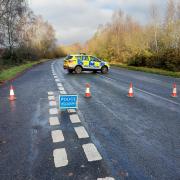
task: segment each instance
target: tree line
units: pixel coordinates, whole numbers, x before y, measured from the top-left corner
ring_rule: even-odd
[[[61,48],[57,48],[55,35],[55,31],[51,25],[40,16],[35,15],[31,9],[30,9],[26,0],[0,0],[0,64],[18,64],[28,60],[36,60],[42,58],[51,58],[58,57],[64,54]]]
[[[80,52],[80,51],[89,53],[90,54],[94,54],[99,57],[108,61],[113,64],[122,63],[134,66],[139,66],[152,67],[170,70],[173,71],[180,71],[180,2],[173,0],[168,0],[165,12],[162,18],[160,12],[162,8],[152,4],[149,11],[149,19],[147,19],[147,24],[143,25],[136,21],[130,16],[126,14],[120,10],[114,12],[111,22],[104,25],[100,25],[97,30],[93,37],[89,40],[82,46],[77,43],[70,46],[64,48],[67,53],[74,51]]]

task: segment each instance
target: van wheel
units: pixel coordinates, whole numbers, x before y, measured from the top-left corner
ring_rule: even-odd
[[[101,69],[101,73],[105,74],[108,73],[108,67],[107,66],[103,66]]]
[[[93,70],[93,73],[97,73],[97,70]]]
[[[80,66],[76,66],[75,71],[78,75],[79,74],[82,72],[82,67]]]

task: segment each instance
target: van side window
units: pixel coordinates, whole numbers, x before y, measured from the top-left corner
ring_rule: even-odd
[[[77,56],[77,60],[81,60],[81,56]]]
[[[97,58],[92,56],[90,56],[90,57],[90,61],[102,62]]]
[[[82,56],[82,60],[88,60],[88,56]]]
[[[69,55],[67,56],[66,56],[65,60],[68,60],[73,58],[74,57]]]

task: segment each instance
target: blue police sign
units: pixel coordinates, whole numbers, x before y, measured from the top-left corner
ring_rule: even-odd
[[[78,107],[78,96],[76,95],[60,95],[59,98],[59,103],[60,109],[64,110],[69,109],[77,109]]]

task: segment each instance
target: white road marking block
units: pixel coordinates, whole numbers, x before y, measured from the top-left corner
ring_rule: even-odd
[[[76,114],[71,114],[70,117],[71,122],[73,123],[77,123],[81,122],[78,115]]]
[[[59,79],[55,79],[56,82],[59,82]]]
[[[74,109],[68,109],[68,112],[71,113],[75,113],[77,111]]]
[[[74,128],[79,139],[84,138],[88,138],[89,136],[86,130],[83,126],[79,126],[81,127],[76,127]]]
[[[53,96],[48,96],[48,99],[51,100],[55,100],[55,97]]]
[[[60,94],[66,94],[68,93],[64,90],[65,91],[60,91]]]
[[[58,117],[50,117],[49,120],[49,122],[51,126],[60,125],[60,123]]]
[[[102,158],[95,145],[91,143],[87,144],[82,145],[83,148],[86,156],[89,162],[90,161],[95,161],[102,160]]]
[[[49,109],[49,114],[53,115],[57,115],[58,113],[58,109],[56,108],[53,108]]]
[[[61,167],[69,165],[68,164],[67,154],[65,148],[60,148],[62,149],[55,149],[53,152],[54,159],[54,163],[56,168]]]
[[[47,95],[53,95],[55,94],[51,91],[47,93],[49,94]]]
[[[58,78],[55,74],[54,77],[56,80]]]
[[[56,101],[49,101],[49,106],[57,106],[57,105]]]
[[[61,91],[65,91],[64,88],[65,87],[59,87],[58,89]]]
[[[107,177],[103,178],[99,178],[96,180],[116,180],[114,178],[110,177]]]
[[[51,132],[51,135],[54,143],[61,142],[65,141],[64,140],[64,137],[62,131],[60,130],[55,130]]]
[[[62,87],[63,86],[62,83],[57,83],[57,86]]]

